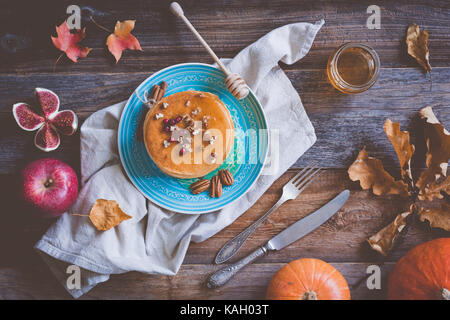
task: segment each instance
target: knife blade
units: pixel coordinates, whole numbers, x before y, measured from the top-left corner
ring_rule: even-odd
[[[242,268],[268,252],[274,250],[280,250],[298,240],[321,225],[334,215],[346,202],[350,195],[350,190],[345,190],[319,209],[289,226],[287,228],[271,239],[264,245],[260,247],[244,258],[235,263],[216,272],[209,277],[207,284],[208,288],[216,288],[222,286],[229,280]]]
[[[314,230],[325,222],[330,218],[345,204],[348,199],[350,194],[349,190],[344,190],[337,196],[319,209],[291,225],[267,242],[267,246],[269,250],[280,250]]]

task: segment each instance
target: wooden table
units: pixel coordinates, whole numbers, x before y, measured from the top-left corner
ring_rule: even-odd
[[[300,257],[316,257],[331,263],[341,271],[351,285],[353,299],[384,299],[387,274],[398,259],[413,246],[433,238],[450,235],[442,230],[431,230],[426,224],[415,222],[388,258],[384,258],[372,251],[364,240],[390,222],[396,214],[407,208],[407,203],[395,197],[376,197],[349,180],[345,171],[365,144],[370,154],[382,160],[389,172],[399,178],[398,164],[392,147],[381,129],[387,116],[410,130],[419,155],[414,163],[415,171],[423,167],[424,142],[417,118],[417,110],[431,104],[440,121],[450,129],[450,7],[448,1],[378,1],[381,11],[381,30],[370,30],[366,28],[367,8],[373,1],[236,1],[182,1],[186,14],[220,57],[232,57],[243,48],[276,27],[295,22],[312,22],[324,18],[326,23],[318,34],[309,54],[296,64],[282,67],[299,93],[316,130],[318,141],[292,168],[279,179],[253,207],[230,226],[203,243],[191,244],[183,265],[176,276],[151,276],[134,272],[114,276],[85,295],[84,299],[136,298],[157,299],[263,299],[269,279],[285,263]],[[34,147],[32,134],[22,131],[16,124],[11,113],[12,103],[31,99],[35,87],[49,88],[59,93],[63,109],[73,109],[82,121],[95,111],[127,98],[136,86],[155,71],[173,64],[185,62],[211,62],[210,58],[187,29],[167,11],[169,1],[90,1],[83,8],[83,26],[87,26],[87,36],[84,43],[93,49],[87,58],[75,63],[63,58],[53,72],[53,65],[59,53],[51,44],[50,35],[55,33],[54,27],[65,19],[68,2],[59,1],[9,2],[0,9],[0,32],[26,37],[28,44],[27,48],[9,54],[4,47],[0,49],[0,169],[2,216],[0,226],[0,298],[14,299],[70,298],[31,247],[52,222],[34,218],[23,206],[17,190],[17,177],[21,167],[30,161],[47,155]],[[351,197],[337,216],[288,248],[265,257],[244,270],[222,289],[208,290],[202,285],[207,276],[218,268],[211,263],[219,248],[256,219],[277,200],[281,187],[294,172],[314,159],[327,171],[297,199],[284,205],[258,229],[238,255],[242,257],[293,222],[321,206],[345,188],[351,189]],[[382,68],[379,80],[369,91],[358,95],[344,95],[332,88],[326,77],[326,60],[336,47],[349,41],[366,43],[375,48],[381,58]],[[126,51],[117,65],[105,48],[106,33],[87,21],[88,10],[93,10],[96,21],[112,29],[116,20],[137,19],[135,33],[144,51]],[[429,79],[415,61],[407,55],[404,42],[406,27],[414,22],[428,30],[433,84],[431,92]],[[63,138],[60,148],[49,155],[63,160],[79,170],[79,135]],[[375,263],[381,267],[383,277],[382,290],[368,290],[364,281],[357,285],[365,275],[367,266]]]

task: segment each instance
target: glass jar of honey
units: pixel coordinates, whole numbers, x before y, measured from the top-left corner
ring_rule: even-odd
[[[328,77],[333,86],[340,91],[344,93],[353,94],[362,92],[370,88],[375,83],[378,78],[380,69],[380,61],[378,55],[374,49],[366,45],[354,43],[346,43],[335,50],[328,60],[327,71]]]

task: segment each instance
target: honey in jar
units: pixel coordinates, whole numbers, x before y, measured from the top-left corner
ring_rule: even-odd
[[[327,67],[327,73],[330,81],[334,87],[342,92],[352,94],[362,92],[368,89],[376,82],[379,73],[380,63],[377,53],[371,47],[361,44],[347,43],[340,47],[330,56]]]

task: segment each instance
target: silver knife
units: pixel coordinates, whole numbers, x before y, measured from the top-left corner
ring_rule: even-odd
[[[208,280],[207,285],[210,288],[216,288],[222,286],[236,274],[240,269],[249,264],[258,258],[273,250],[280,250],[301,238],[317,228],[330,218],[345,204],[348,199],[350,194],[350,190],[344,190],[337,196],[319,209],[289,226],[287,228],[271,239],[264,245],[260,247],[244,258],[235,263],[212,274]]]

